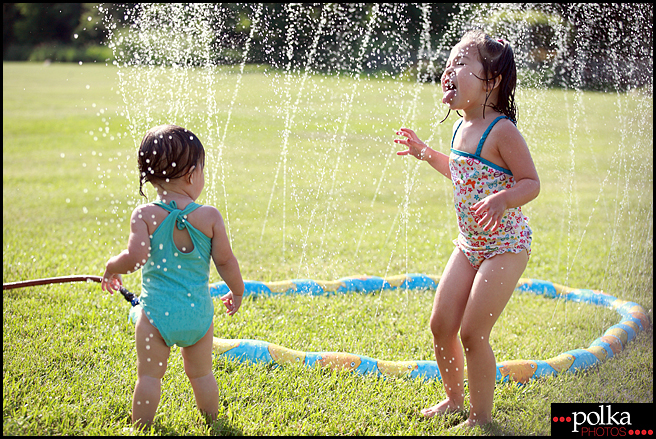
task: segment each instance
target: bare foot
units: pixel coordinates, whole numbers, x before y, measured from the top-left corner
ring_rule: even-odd
[[[431,407],[427,408],[421,410],[421,414],[425,417],[430,418],[436,415],[446,415],[458,412],[462,410],[462,405],[454,402],[447,398],[436,405]]]

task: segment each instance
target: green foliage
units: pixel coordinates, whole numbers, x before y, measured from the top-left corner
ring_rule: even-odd
[[[51,61],[54,62],[97,62],[104,63],[112,59],[113,55],[111,49],[104,46],[100,46],[92,45],[84,47],[80,47],[69,45],[48,44],[44,43],[35,47],[29,54],[28,61],[39,62]]]
[[[281,150],[281,92],[282,73],[254,67],[244,74],[236,105],[230,107],[236,74],[228,67],[215,71],[217,83],[227,85],[216,95],[219,120],[232,108],[223,157],[227,164],[226,199],[218,182],[215,205],[229,208],[233,245],[245,279],[275,281],[306,276],[328,279],[357,274],[393,275],[407,271],[440,274],[451,251],[455,232],[450,183],[429,169],[394,155],[393,130],[401,123],[409,123],[436,148],[446,152],[453,119],[435,126],[433,88],[400,81],[313,76],[307,80],[304,107],[298,111],[288,158],[288,210],[283,214],[281,179],[272,204],[270,222],[260,240],[263,223]],[[106,260],[127,244],[126,217],[138,199],[132,151],[142,132],[130,132],[115,68],[102,65],[3,64],[3,282],[82,273],[101,275]],[[533,252],[525,276],[576,287],[602,289],[618,297],[640,303],[653,318],[653,194],[651,98],[636,94],[608,94],[524,89],[518,93],[520,128],[530,148],[542,182],[542,194],[525,208],[534,232]],[[131,396],[135,378],[134,328],[127,322],[128,304],[119,296],[104,295],[96,283],[33,287],[3,292],[3,435],[130,435]],[[220,392],[219,422],[208,426],[198,412],[176,348],[163,381],[162,399],[153,429],[147,434],[312,435],[438,435],[464,420],[463,415],[427,420],[418,411],[445,396],[440,383],[366,377],[317,369],[243,364],[218,358],[213,361]],[[237,316],[227,318],[215,300],[215,337],[259,339],[304,351],[344,351],[387,360],[432,360],[431,341],[428,325],[433,292],[388,292],[327,297],[283,296],[246,301]],[[559,376],[519,386],[497,385],[492,427],[473,434],[549,435],[551,402],[653,402],[653,343],[651,330],[642,333],[620,355],[583,374]],[[620,319],[614,311],[515,293],[491,335],[497,361],[524,358],[548,358],[570,349],[585,347]],[[291,194],[313,194],[322,165],[336,145],[331,136],[345,131],[345,155],[334,177],[338,207],[328,219],[327,250],[320,253],[321,227],[309,233],[305,266],[298,259],[305,235],[297,230],[314,209],[313,199],[301,195],[292,202]],[[204,140],[211,137],[204,129],[204,112],[197,116],[189,103],[187,120]],[[415,177],[405,229],[402,205],[408,174]],[[360,86],[344,131],[344,97]],[[139,293],[140,275],[124,276],[127,288]],[[161,101],[161,108],[148,109],[156,122],[170,103]],[[416,116],[404,118],[416,90]],[[208,161],[208,186],[201,202],[208,202],[212,170]],[[288,223],[284,248],[280,220],[284,214]],[[217,145],[204,143],[216,163]],[[212,281],[220,280],[212,268]]]

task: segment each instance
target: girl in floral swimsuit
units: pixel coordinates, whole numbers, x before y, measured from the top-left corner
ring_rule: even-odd
[[[454,198],[459,230],[456,246],[448,262],[436,291],[430,322],[435,354],[447,397],[434,406],[421,410],[426,417],[464,411],[464,359],[466,355],[468,371],[469,407],[468,419],[461,425],[469,427],[491,423],[496,372],[496,362],[489,340],[491,330],[511,296],[518,281],[526,267],[530,255],[531,231],[520,207],[537,197],[540,187],[539,179],[527,145],[515,124],[516,116],[514,97],[516,82],[516,68],[512,49],[505,41],[493,39],[478,30],[467,33],[452,50],[442,77],[443,103],[462,114],[462,118],[455,123],[450,156],[435,151],[422,142],[412,130],[402,127],[396,134],[405,137],[394,141],[408,148],[396,154],[411,155],[426,162],[453,182]]]

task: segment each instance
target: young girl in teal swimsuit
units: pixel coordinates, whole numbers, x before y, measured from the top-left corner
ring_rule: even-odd
[[[442,77],[443,104],[462,113],[462,118],[455,123],[450,156],[434,150],[422,142],[412,130],[403,127],[396,133],[406,138],[394,140],[408,148],[396,154],[413,156],[424,161],[453,182],[455,205],[459,230],[454,249],[437,288],[430,321],[435,355],[446,392],[446,399],[421,411],[426,417],[464,411],[464,356],[467,360],[470,407],[468,418],[463,425],[471,427],[491,422],[496,374],[496,361],[489,342],[491,330],[511,296],[530,256],[531,231],[520,207],[537,197],[540,187],[539,179],[526,143],[515,125],[514,93],[516,82],[516,69],[512,50],[508,44],[477,31],[466,34],[452,50]]]
[[[175,125],[164,125],[150,129],[144,137],[138,152],[141,196],[144,182],[150,182],[157,191],[157,201],[137,207],[132,214],[127,249],[107,262],[102,282],[102,289],[111,293],[122,286],[121,274],[130,273],[142,268],[141,312],[136,323],[135,332],[137,356],[137,380],[133,395],[132,422],[142,426],[152,423],[160,399],[161,381],[166,369],[171,346],[177,344],[181,349],[185,371],[191,383],[199,410],[214,421],[218,414],[218,387],[212,371],[213,318],[214,310],[209,291],[210,258],[214,261],[217,271],[230,289],[221,299],[229,315],[235,315],[241,304],[244,286],[238,263],[231,249],[220,213],[215,207],[195,204],[204,187],[204,150],[200,140],[191,132]]]

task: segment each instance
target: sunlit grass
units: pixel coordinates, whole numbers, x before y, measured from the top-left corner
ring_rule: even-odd
[[[329,280],[356,274],[389,275],[412,272],[440,275],[451,252],[456,231],[450,183],[429,168],[394,156],[393,131],[402,124],[409,124],[434,147],[447,152],[453,118],[437,126],[432,88],[422,84],[415,117],[409,117],[413,83],[361,79],[346,128],[344,100],[355,86],[350,78],[310,77],[289,139],[286,174],[281,170],[274,190],[276,168],[282,157],[281,133],[285,119],[280,106],[282,77],[255,71],[245,75],[225,138],[225,198],[221,181],[207,186],[201,202],[214,202],[221,211],[228,207],[231,238],[245,279],[275,281],[301,277]],[[3,68],[3,282],[71,274],[101,274],[106,260],[126,245],[128,214],[138,200],[132,148],[142,133],[130,132],[113,66],[7,64]],[[644,108],[644,100],[636,96],[547,90],[521,94],[520,127],[531,149],[543,185],[539,198],[525,207],[534,233],[533,252],[524,277],[548,280],[573,287],[601,289],[621,299],[637,301],[652,315],[653,295],[653,119],[648,116],[628,118],[615,112],[618,99],[627,115]],[[3,292],[3,434],[125,434],[128,430],[135,366],[133,327],[127,323],[128,304],[119,297],[104,296],[96,284],[67,284]],[[440,383],[365,377],[292,367],[251,366],[215,358],[215,368],[221,394],[220,422],[211,429],[199,418],[178,352],[174,352],[165,378],[156,434],[440,434],[457,421],[421,420],[418,410],[444,396]],[[215,336],[258,339],[305,351],[344,351],[387,360],[433,360],[428,325],[433,292],[386,291],[369,295],[352,294],[328,297],[286,296],[247,300],[236,317],[225,318],[216,301]],[[497,389],[494,415],[501,434],[549,434],[549,402],[653,402],[652,332],[642,334],[617,358],[583,375],[547,379],[521,387],[500,384]],[[549,358],[570,349],[586,347],[620,318],[613,310],[515,293],[491,335],[497,360]],[[216,94],[219,107],[215,123],[222,128],[232,97],[233,69],[220,73],[226,92]],[[203,140],[210,138],[202,115],[184,115]],[[140,274],[124,276],[127,288],[139,293]],[[217,144],[207,140],[208,163],[216,159]],[[221,169],[208,167],[209,182]],[[416,177],[411,192],[405,187],[409,177]],[[408,211],[403,209],[404,197],[410,192]],[[271,200],[265,231],[262,224]],[[213,268],[211,281],[220,280]]]

